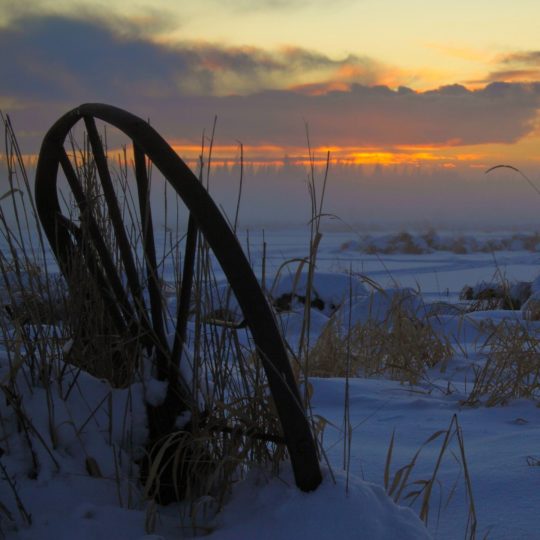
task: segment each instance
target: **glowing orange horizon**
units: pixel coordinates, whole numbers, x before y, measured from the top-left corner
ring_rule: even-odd
[[[354,146],[319,146],[311,149],[311,157],[306,147],[288,147],[268,144],[264,145],[243,145],[243,163],[259,166],[309,165],[312,161],[317,165],[325,165],[328,159],[331,164],[354,165],[379,165],[383,166],[404,165],[412,165],[419,166],[423,164],[445,168],[480,166],[502,154],[507,154],[515,160],[521,161],[525,158],[529,159],[531,155],[523,155],[513,147],[511,153],[507,150],[515,145],[486,144],[466,146],[432,145],[404,145],[388,148],[373,146],[358,147]],[[212,152],[212,162],[217,165],[231,165],[238,164],[240,160],[240,145],[213,145]],[[193,144],[176,142],[172,146],[179,156],[189,162],[199,161],[202,147]],[[207,160],[208,146],[204,152]]]
[[[330,164],[346,165],[387,166],[426,166],[445,169],[464,168],[484,168],[501,163],[509,163],[520,166],[526,163],[535,164],[540,161],[540,131],[538,128],[533,134],[513,144],[499,144],[489,143],[477,145],[430,144],[414,145],[399,145],[390,147],[370,146],[318,146],[311,149],[311,155],[306,147],[284,146],[275,144],[243,145],[242,152],[239,144],[212,144],[211,162],[218,167],[239,165],[242,156],[245,165],[257,167],[272,166],[278,168],[289,166],[309,166],[312,162],[317,166],[325,166],[329,155]],[[193,168],[197,168],[203,150],[200,144],[195,144],[189,141],[176,140],[171,143],[173,150]],[[35,167],[38,155],[29,153],[22,156],[25,165],[31,169]],[[109,148],[108,154],[115,158],[124,154],[123,148]],[[208,163],[210,143],[206,141],[204,151],[204,161]],[[0,154],[0,163],[5,162],[5,156]],[[128,160],[133,158],[128,150]]]

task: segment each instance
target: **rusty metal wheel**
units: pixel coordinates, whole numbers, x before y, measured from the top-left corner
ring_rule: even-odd
[[[307,491],[315,489],[322,479],[314,440],[291,368],[285,346],[267,301],[237,239],[214,202],[198,179],[167,143],[147,122],[119,108],[102,104],[84,104],[61,117],[50,129],[43,139],[38,161],[35,184],[35,196],[38,215],[63,274],[69,277],[77,253],[81,253],[81,243],[90,244],[85,251],[85,262],[98,285],[114,325],[123,332],[135,331],[140,340],[141,332],[153,352],[158,378],[169,381],[169,400],[156,413],[157,433],[170,431],[182,404],[190,401],[188,386],[184,385],[178,371],[178,362],[185,338],[191,291],[196,237],[198,230],[202,233],[218,261],[240,306],[262,362],[279,417],[298,487]],[[184,260],[184,268],[176,321],[175,338],[171,348],[167,341],[164,328],[164,314],[157,276],[156,252],[149,195],[148,162],[154,165],[174,189],[190,212]],[[68,216],[63,215],[58,196],[58,176],[61,169],[81,214],[87,210],[90,203],[66,150],[66,139],[71,130],[80,120],[84,123],[121,258],[125,276],[119,274],[94,217],[90,216],[87,222],[87,232],[82,234],[81,227]],[[144,284],[140,279],[112,182],[107,157],[96,126],[96,119],[114,126],[130,139],[132,144],[143,242],[146,279]],[[183,397],[180,403],[172,398],[171,389]]]

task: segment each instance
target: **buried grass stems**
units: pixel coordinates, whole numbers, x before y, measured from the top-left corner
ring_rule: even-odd
[[[74,399],[88,399],[88,413],[70,422],[82,445],[81,434],[100,421],[105,411],[108,420],[107,439],[114,453],[114,474],[119,500],[131,506],[133,499],[131,486],[135,484],[137,473],[130,465],[129,472],[121,463],[122,451],[136,459],[138,442],[133,440],[131,422],[137,420],[126,401],[120,439],[112,433],[113,414],[110,396],[119,389],[126,389],[130,404],[132,383],[148,384],[147,360],[142,341],[110,332],[105,307],[82,266],[73,272],[79,288],[71,284],[71,294],[67,296],[67,285],[49,273],[44,244],[36,253],[26,251],[32,244],[23,240],[25,232],[18,206],[21,201],[15,201],[15,227],[10,226],[4,213],[0,213],[2,234],[8,249],[0,258],[3,299],[11,308],[10,314],[2,313],[0,319],[9,367],[7,377],[2,382],[2,391],[11,397],[8,411],[1,415],[10,421],[14,411],[34,460],[32,468],[36,477],[42,465],[32,447],[43,445],[53,461],[61,443],[57,433],[62,426],[55,412],[62,400],[67,408]],[[243,475],[248,465],[270,466],[275,472],[286,455],[275,412],[261,364],[249,347],[250,337],[238,337],[247,330],[208,322],[223,317],[209,316],[222,305],[209,248],[199,236],[194,300],[190,308],[191,320],[181,367],[188,375],[197,403],[189,417],[190,427],[170,434],[159,448],[152,462],[146,485],[146,495],[154,495],[165,482],[176,498],[187,498],[189,518],[199,520],[202,507],[220,506],[233,483]],[[73,140],[69,158],[76,175],[82,179],[87,206],[77,219],[81,226],[90,214],[104,231],[105,243],[114,244],[114,238],[86,138],[80,146]],[[116,186],[122,198],[121,212],[131,243],[140,242],[143,235],[136,227],[134,201],[127,175],[127,156],[124,150]],[[26,392],[35,393],[45,388],[48,415],[46,436],[39,433],[22,406]],[[105,380],[113,388],[100,402],[92,403],[92,396],[85,396],[88,373]],[[176,281],[173,288],[177,296],[181,279],[178,244],[170,239],[167,254],[171,255]],[[32,200],[28,184],[21,190],[14,185],[0,202],[3,206],[12,199]],[[88,474],[101,478],[100,465],[94,457],[84,452]],[[75,215],[72,200],[63,198],[69,215]],[[126,475],[129,492],[126,498],[120,490]],[[22,161],[13,160],[9,154],[7,164],[23,165]],[[15,182],[18,177],[10,168],[9,178]],[[39,228],[34,212],[32,226]],[[117,253],[117,246],[112,244],[111,253]],[[44,303],[38,313],[37,301]],[[53,293],[51,284],[59,286]],[[209,157],[206,175],[209,179]],[[259,437],[267,432],[270,438]]]
[[[538,400],[540,396],[540,367],[538,363],[538,357],[540,353],[540,340],[537,334],[533,332],[526,326],[515,322],[504,321],[498,324],[491,323],[483,329],[488,334],[479,348],[485,358],[480,363],[474,366],[474,379],[472,388],[464,401],[464,405],[475,405],[483,403],[487,406],[506,405],[513,399],[531,399]]]
[[[437,510],[437,526],[442,512],[451,502],[457,492],[461,477],[467,504],[467,514],[464,537],[467,540],[472,540],[476,539],[477,519],[471,480],[465,452],[465,447],[462,430],[456,414],[454,415],[447,429],[437,431],[430,436],[419,448],[408,463],[391,472],[395,442],[395,431],[392,435],[388,447],[384,471],[384,486],[388,494],[397,503],[407,504],[416,508],[420,517],[427,526],[432,512],[432,502],[435,486],[439,486],[440,491],[439,504]],[[446,495],[446,499],[443,504],[442,484],[439,478],[444,458],[451,458],[458,466],[458,471],[454,482]],[[413,474],[421,453],[430,451],[436,457],[431,475],[426,478],[414,478]],[[433,450],[433,444],[440,440],[440,448]]]

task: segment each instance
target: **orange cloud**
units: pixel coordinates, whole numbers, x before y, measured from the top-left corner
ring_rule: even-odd
[[[344,92],[350,90],[350,84],[342,81],[328,81],[330,82],[309,83],[298,85],[294,85],[288,88],[291,91],[313,96],[323,95],[331,92],[340,91]]]

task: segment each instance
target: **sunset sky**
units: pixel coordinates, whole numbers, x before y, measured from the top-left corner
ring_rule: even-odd
[[[240,139],[254,156],[273,158],[296,154],[304,150],[306,121],[315,147],[330,148],[334,156],[365,163],[433,162],[445,167],[467,164],[482,166],[500,160],[528,161],[540,156],[537,121],[540,93],[540,5],[537,1],[461,0],[451,2],[380,0],[214,0],[184,1],[62,0],[0,1],[0,46],[3,53],[0,107],[14,117],[25,149],[35,149],[41,130],[61,112],[84,101],[102,101],[117,104],[149,118],[170,140],[187,149],[199,144],[202,130],[211,126],[213,115],[218,114],[218,145],[225,154]]]
[[[208,132],[217,114],[216,157],[235,158],[239,140],[245,145],[246,159],[258,162],[282,161],[284,154],[300,161],[306,154],[306,123],[313,148],[322,157],[328,148],[333,158],[348,163],[417,166],[464,171],[480,170],[507,161],[534,176],[540,156],[540,3],[536,0],[456,0],[449,2],[418,0],[190,0],[52,0],[34,1],[0,0],[0,48],[3,57],[0,81],[0,108],[11,115],[25,153],[35,153],[45,129],[64,111],[86,101],[113,103],[149,119],[186,159],[198,156],[202,131]]]

